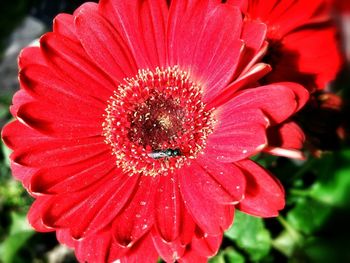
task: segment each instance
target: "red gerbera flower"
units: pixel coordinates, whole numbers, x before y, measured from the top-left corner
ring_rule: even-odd
[[[39,231],[56,231],[60,242],[74,248],[80,262],[109,262],[119,259],[123,262],[155,262],[159,254],[165,261],[200,262],[215,254],[220,244],[223,231],[231,225],[235,206],[249,214],[267,217],[276,216],[284,204],[284,193],[279,181],[262,168],[247,158],[267,147],[266,130],[281,123],[297,111],[308,97],[307,91],[298,84],[280,83],[242,90],[243,85],[253,87],[258,79],[269,71],[269,65],[256,62],[264,46],[266,28],[262,23],[253,23],[243,28],[241,11],[234,6],[215,1],[172,1],[170,7],[162,0],[127,1],[103,0],[98,4],[86,3],[72,15],[61,14],[55,19],[53,32],[45,34],[40,41],[40,46],[24,49],[19,60],[21,89],[14,97],[11,112],[18,119],[7,125],[3,131],[3,140],[13,151],[11,157],[13,173],[36,199],[29,213],[29,222]]]
[[[350,2],[345,0],[331,0],[332,4],[333,4],[335,9],[336,9],[338,14],[342,14],[346,13],[346,14],[350,13]]]
[[[267,32],[267,36],[269,44],[269,50],[264,60],[272,66],[273,70],[266,78],[266,83],[283,80],[298,82],[302,84],[311,91],[318,89],[324,89],[328,83],[334,79],[340,68],[342,62],[337,39],[337,29],[331,18],[331,5],[329,0],[312,0],[308,1],[298,0],[251,0],[247,1],[243,0],[230,0],[235,4],[240,4],[246,15],[245,21],[260,21],[266,24],[268,28]]]

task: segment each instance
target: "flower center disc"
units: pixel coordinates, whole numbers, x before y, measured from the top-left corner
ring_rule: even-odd
[[[110,145],[113,153],[116,157],[117,166],[123,169],[127,174],[139,174],[155,176],[160,174],[165,175],[187,163],[189,159],[194,159],[204,149],[207,137],[212,131],[214,124],[212,111],[205,110],[205,105],[202,101],[202,89],[190,79],[189,74],[175,66],[164,69],[158,68],[153,72],[149,70],[140,70],[136,77],[125,79],[125,84],[119,85],[113,96],[109,100],[103,125],[103,133],[106,143]]]

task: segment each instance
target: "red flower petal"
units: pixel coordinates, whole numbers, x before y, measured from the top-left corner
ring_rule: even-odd
[[[304,85],[311,91],[316,88],[320,89],[324,89],[326,84],[334,79],[341,66],[341,56],[336,37],[336,28],[332,20],[331,15],[332,8],[331,1],[313,0],[307,2],[298,0],[299,1],[283,0],[285,1],[271,0],[262,2],[250,0],[248,10],[244,10],[247,20],[254,20],[261,21],[267,24],[268,28],[268,38],[271,43],[269,54],[266,58],[274,69],[267,79],[268,82],[282,81],[293,81],[298,82]],[[327,64],[327,68],[318,66]]]
[[[157,230],[164,240],[169,242],[175,240],[179,235],[181,220],[181,204],[182,200],[179,191],[178,186],[177,177],[173,175],[167,176],[161,176],[155,203],[155,219]]]
[[[34,191],[38,190],[43,192],[43,185],[48,187],[47,191],[51,191],[52,184],[57,181],[64,175],[62,165],[73,163],[79,163],[85,160],[84,153],[85,151],[85,158],[87,155],[99,157],[100,156],[105,160],[111,160],[108,147],[102,142],[98,142],[95,138],[83,140],[80,142],[82,143],[77,149],[76,140],[68,141],[70,140],[57,141],[49,137],[46,137],[39,133],[25,126],[17,121],[16,121],[9,124],[4,128],[2,136],[4,141],[10,148],[16,151],[10,156],[15,162],[13,163],[14,175],[17,176],[29,187],[29,181],[35,171],[22,166],[21,165],[44,168],[42,167],[49,167],[50,172],[54,174],[56,169],[59,176],[57,178],[49,177],[41,180],[39,185],[32,182],[32,186]],[[43,174],[45,170],[41,170],[39,174]],[[89,150],[88,142],[92,143]],[[100,145],[100,151],[95,145]],[[105,157],[100,155],[106,153]],[[70,149],[69,146],[75,146]],[[115,162],[111,161],[112,165]],[[90,177],[92,180],[94,177]]]
[[[40,135],[33,133],[31,129],[25,126],[18,121],[14,121],[9,123],[3,128],[1,136],[4,142],[10,149],[14,149],[18,147],[23,147],[27,146],[31,147],[33,141],[40,141],[43,139]],[[10,155],[12,175],[18,180],[21,181],[24,187],[28,188],[30,183],[31,176],[38,170],[36,169],[23,166],[13,161],[14,153]]]
[[[110,253],[112,244],[112,240],[111,235],[109,231],[102,231],[92,236],[89,236],[83,239],[76,242],[76,250],[75,255],[76,253],[77,259],[81,262],[108,262],[108,257]]]
[[[158,254],[154,246],[151,236],[151,234],[147,234],[144,238],[134,245],[125,255],[125,256],[120,259],[120,262],[125,263],[135,263],[139,262],[148,263],[152,263],[156,262],[158,258]]]
[[[179,263],[194,263],[192,262],[201,263],[206,263],[208,262],[208,258],[206,257],[200,256],[197,251],[192,250],[188,250],[181,259],[178,260]]]
[[[305,140],[305,136],[303,132],[299,126],[294,122],[289,121],[291,122],[282,123],[280,126],[275,126],[268,129],[268,133],[269,145],[272,146],[277,146],[283,148],[297,149],[301,149],[303,146]]]
[[[28,65],[46,65],[46,62],[39,47],[34,47],[28,47],[23,49],[20,53],[18,57],[18,65],[20,69]],[[35,60],[32,59],[35,58]]]
[[[259,109],[263,111],[272,122],[279,123],[285,120],[289,117],[296,111],[297,107],[296,95],[294,92],[295,87],[303,89],[300,85],[293,83],[277,83],[273,84],[245,90],[231,100],[230,106],[233,110],[240,111],[244,109]]]
[[[239,77],[239,79],[243,77],[245,75],[249,73],[249,71],[253,71],[253,72],[257,71],[260,72],[257,69],[253,70],[255,66],[256,67],[262,67],[262,64],[267,64],[265,63],[260,62],[266,54],[268,50],[269,43],[265,40],[262,45],[261,47],[250,61],[245,65],[240,65],[244,67],[243,68]],[[256,84],[250,83],[251,85],[255,85],[256,87]]]
[[[303,84],[309,84],[308,77],[315,80],[318,88],[320,89],[324,89],[327,83],[334,80],[343,62],[339,51],[338,42],[336,38],[337,32],[334,27],[323,27],[318,30],[310,29],[299,30],[285,36],[283,40],[283,50],[276,66],[276,71],[270,80],[275,81],[280,81],[283,77],[283,81],[297,81]],[[292,63],[295,56],[298,56],[297,67],[293,64],[287,66],[286,63]],[[318,65],[327,65],[327,67],[321,67]]]
[[[64,14],[60,14],[56,16],[53,22],[53,32],[57,33],[63,36],[68,38],[73,41],[78,42],[79,42],[78,37],[77,39],[76,32],[74,26],[74,18],[72,15]]]
[[[265,24],[261,22],[255,21],[244,21],[242,33],[241,37],[246,45],[246,53],[245,57],[247,61],[244,61],[243,65],[247,65],[254,56],[262,47],[266,39],[267,28]]]
[[[66,229],[60,229],[56,231],[56,237],[59,242],[60,243],[70,247],[74,247],[77,241],[72,238],[70,234],[70,231]]]
[[[83,51],[81,46],[75,42],[61,35],[53,33],[48,33],[42,37],[40,43],[44,56],[52,71],[56,73],[71,85],[77,88],[79,88],[84,95],[84,90],[88,90],[94,98],[103,102],[107,101],[112,94],[115,87],[115,85],[109,76],[103,73],[90,59]],[[70,72],[74,72],[74,74],[70,74]]]
[[[221,162],[231,162],[243,159],[256,153],[267,145],[266,130],[268,123],[268,121],[264,114],[258,109],[242,109],[234,108],[236,103],[232,102],[224,105],[217,110],[218,120],[213,133],[208,138],[206,147],[204,151],[204,155]]]
[[[13,177],[21,182],[26,189],[28,189],[30,184],[30,180],[33,174],[34,175],[37,171],[39,169],[34,168],[30,168],[25,166],[23,166],[11,160],[10,165]]]
[[[88,4],[82,6],[77,13],[75,19],[75,23],[77,35],[82,45],[87,53],[95,63],[99,65],[106,73],[117,81],[121,81],[127,77],[134,76],[137,72],[137,68],[128,48],[119,34],[103,17],[98,14],[97,9],[97,4],[93,6]]]
[[[205,191],[213,188],[202,184],[201,177],[206,176],[206,172],[194,163],[188,167],[184,167],[178,171],[179,177],[180,189],[187,208],[191,214],[194,220],[204,232],[213,235],[215,235],[226,229],[231,225],[233,218],[233,206],[218,204],[216,200],[211,198],[212,193]]]
[[[198,157],[196,161],[201,167],[193,167],[193,168],[203,169],[207,173],[201,173],[201,177],[193,179],[195,183],[196,182],[203,185],[202,189],[204,192],[211,193],[209,197],[220,203],[233,203],[241,201],[244,195],[246,183],[245,181],[245,177],[241,170],[233,164],[229,163],[219,163],[205,156],[201,157]],[[194,178],[196,176],[193,174]]]
[[[112,229],[115,241],[122,246],[130,246],[136,242],[139,239],[153,226],[154,222],[154,216],[155,204],[154,200],[156,195],[159,182],[159,177],[154,178],[150,176],[141,176],[139,182],[138,186],[134,195],[129,198],[129,203],[124,207],[122,212],[114,219],[113,224],[113,229]]]
[[[241,7],[241,9],[245,11],[246,9],[247,11],[248,5],[248,1],[244,0],[226,0],[225,2],[230,4],[234,4],[233,5]]]
[[[204,235],[204,236],[196,238],[194,238],[192,243],[191,244],[191,250],[195,251],[199,255],[205,257],[210,257],[215,255],[218,251],[220,247],[223,238],[222,234],[218,234],[220,235],[212,236]]]
[[[36,199],[33,203],[29,210],[28,215],[27,215],[29,223],[38,231],[43,232],[50,232],[54,230],[52,227],[45,225],[42,219],[43,213],[43,212],[50,204],[50,197],[48,196],[41,196]]]
[[[31,147],[35,146],[39,143],[42,142],[51,141],[52,139],[47,137],[28,127],[16,120],[7,124],[3,129],[2,132],[2,138],[5,144],[11,149],[15,149]]]
[[[267,74],[272,70],[270,65],[262,63],[255,64],[245,72],[242,73],[234,82],[229,85],[219,93],[217,97],[206,103],[208,108],[212,108],[218,107],[226,103],[232,99],[236,94],[237,96],[238,91],[244,88],[255,87],[258,80],[259,80]]]
[[[66,166],[52,167],[41,169],[33,175],[30,182],[29,189],[32,193],[51,194],[63,194],[78,191],[94,183],[99,180],[108,172],[115,168],[115,159],[109,154],[102,153],[94,158],[94,163],[92,164],[90,159]]]
[[[282,1],[276,0],[267,0],[262,2],[251,0],[249,2],[249,7],[247,12],[250,18],[254,19],[258,19],[262,21],[268,25],[270,30],[269,37],[274,38],[275,36],[278,38],[286,34],[296,28],[303,25],[313,22],[313,19],[316,19],[317,15],[320,14],[320,10],[325,1],[315,0],[311,0],[306,2],[298,0],[297,1],[291,0],[286,0]]]
[[[167,242],[160,237],[158,233],[156,233],[152,235],[153,242],[158,253],[162,258],[164,260],[167,262],[173,262],[181,258],[185,251],[185,245],[181,244],[180,240],[176,240],[172,242]]]
[[[282,148],[278,147],[266,147],[263,151],[272,155],[280,156],[284,157],[297,159],[301,160],[305,160],[305,156],[304,155],[301,151],[293,149]]]
[[[266,217],[273,217],[278,215],[278,211],[282,209],[285,204],[284,195],[284,191],[282,186],[278,180],[266,170],[255,163],[249,160],[245,160],[238,163],[244,171],[246,176],[247,184],[245,197],[237,206],[237,208],[244,212],[255,216]]]
[[[86,111],[81,112],[77,111],[77,105],[71,104],[67,107],[65,112],[44,102],[31,102],[23,105],[18,109],[17,116],[20,119],[26,124],[36,130],[48,135],[64,138],[70,138],[97,137],[102,134],[102,130],[103,116],[101,115],[95,118],[91,118],[90,116],[86,115]]]
[[[310,96],[310,92],[307,89],[300,85],[295,85],[296,84],[292,85],[288,85],[288,86],[292,91],[293,89],[294,94],[295,94],[298,107],[297,106],[296,112],[300,110],[301,108],[305,106],[305,105],[308,101]]]
[[[189,169],[191,169],[193,173],[188,173],[186,178],[187,184],[191,183],[193,185],[185,186],[180,185],[180,187],[187,188],[197,188],[191,190],[194,192],[200,191],[206,193],[210,193],[210,196],[206,196],[205,199],[210,199],[217,202],[221,204],[234,204],[239,202],[242,198],[245,185],[244,179],[244,175],[234,165],[230,164],[224,164],[222,163],[216,164],[209,159],[203,159],[196,162],[192,163]],[[229,181],[224,181],[225,178],[229,177],[230,175]],[[231,186],[230,183],[234,183]]]
[[[23,89],[31,96],[42,102],[49,102],[51,107],[62,107],[64,108],[69,107],[73,112],[78,111],[76,112],[84,111],[85,115],[94,114],[93,117],[100,117],[104,111],[105,107],[105,101],[102,102],[93,98],[93,94],[90,90],[83,89],[77,85],[71,85],[53,73],[51,69],[46,66],[38,65],[30,65],[21,69],[19,76],[21,87]],[[25,102],[21,102],[21,104],[25,104]],[[89,111],[89,114],[85,113]]]
[[[115,182],[111,187],[107,187],[110,189],[109,198],[107,194],[105,201],[100,208],[98,212],[95,216],[93,220],[90,221],[87,230],[93,232],[98,230],[102,228],[103,224],[101,222],[107,223],[112,221],[117,214],[123,209],[125,204],[129,201],[130,196],[135,188],[137,182],[138,182],[137,178],[128,177],[130,178],[126,178],[124,173],[119,179],[120,180],[118,184],[117,181],[114,177]]]
[[[104,175],[101,175],[101,180],[79,192],[75,192],[72,197],[72,193],[60,194],[55,196],[50,199],[50,206],[48,206],[43,214],[43,220],[46,225],[58,228],[70,228],[71,235],[77,239],[89,234],[94,233],[102,229],[110,223],[121,210],[128,201],[135,187],[138,180],[137,176],[125,178],[125,174],[118,172],[115,169],[110,171],[106,171]],[[84,220],[78,224],[73,224],[83,216]],[[67,202],[68,198],[71,202]]]
[[[109,147],[99,138],[87,138],[79,140],[75,139],[58,140],[50,141],[50,140],[39,142],[34,147],[26,147],[26,145],[21,146],[24,148],[17,148],[12,157],[14,161],[22,165],[32,167],[38,167],[42,168],[47,167],[62,166],[76,163],[97,156],[103,152],[110,153]]]
[[[230,5],[219,3],[215,3],[208,1],[195,1],[186,7],[184,2],[176,1],[170,6],[169,23],[169,42],[168,44],[171,56],[170,58],[170,65],[181,65],[182,69],[186,70],[204,85],[204,101],[210,100],[210,98],[215,96],[232,78],[235,68],[238,63],[238,58],[244,44],[238,39],[241,31],[242,19],[241,14],[238,9]],[[206,42],[206,45],[201,44]]]
[[[103,16],[105,16],[122,36],[130,48],[133,55],[139,68],[143,69],[148,68],[153,69],[160,66],[166,66],[165,39],[166,21],[168,10],[166,1],[156,0],[136,1],[117,1],[101,0],[99,4],[99,10]]]
[[[181,210],[182,214],[181,213],[180,236],[180,240],[182,244],[189,244],[192,240],[192,239],[195,234],[196,227],[196,223],[194,222],[192,217],[189,212],[185,206],[184,202],[182,202]]]
[[[10,107],[10,111],[13,116],[16,117],[20,106],[26,103],[34,101],[33,100],[33,98],[28,93],[23,90],[20,90],[16,92],[12,100],[12,104]]]

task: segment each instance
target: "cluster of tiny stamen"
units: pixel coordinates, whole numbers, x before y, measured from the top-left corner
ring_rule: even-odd
[[[207,137],[212,133],[215,121],[211,110],[206,110],[205,105],[202,101],[202,88],[191,80],[188,73],[175,66],[166,68],[157,68],[153,71],[140,69],[135,78],[126,78],[123,84],[119,85],[108,102],[103,129],[103,134],[105,138],[105,142],[111,146],[112,153],[116,158],[116,164],[125,172],[131,175],[136,174],[155,176],[160,174],[166,175],[187,164],[205,149]],[[150,153],[168,149],[179,149],[181,153],[177,156],[156,159],[151,157]]]

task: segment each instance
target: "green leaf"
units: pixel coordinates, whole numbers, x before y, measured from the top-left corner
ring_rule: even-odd
[[[286,230],[285,230],[275,239],[272,241],[273,247],[279,251],[286,256],[289,257],[292,255],[295,249],[296,243],[298,243],[298,239],[296,239],[293,235],[293,234]]]
[[[4,263],[10,263],[14,262],[18,251],[24,246],[27,241],[34,233],[34,232],[28,223],[26,217],[26,215],[22,214],[11,213],[11,222],[10,231],[8,236],[0,245],[0,261]]]
[[[0,119],[4,119],[9,113],[8,108],[7,106],[1,103],[0,104]]]
[[[237,211],[235,216],[235,220],[233,225],[225,234],[228,238],[236,242],[237,246],[248,253],[252,261],[258,261],[265,257],[269,253],[271,246],[271,237],[269,231],[265,227],[262,219],[256,217],[250,216],[241,212]]]
[[[225,253],[221,252],[219,253],[215,256],[214,257],[209,259],[209,263],[226,263],[225,261],[224,254]]]
[[[13,212],[9,215],[11,216],[11,220],[10,235],[19,233],[27,231],[34,231],[28,222],[27,217],[25,213],[17,213]]]
[[[10,167],[10,161],[9,157],[12,151],[1,141],[1,149],[4,156],[4,164],[8,167]]]
[[[0,203],[4,204],[9,206],[16,207],[21,210],[26,210],[28,205],[32,202],[32,198],[27,194],[26,193],[23,187],[20,182],[13,180],[8,174],[9,178],[4,178],[4,180],[0,180]]]
[[[287,220],[292,227],[306,234],[311,234],[321,228],[331,214],[332,208],[323,203],[313,199],[309,198],[300,199],[296,206],[289,212],[287,216]]]
[[[232,249],[226,249],[224,252],[224,257],[226,261],[224,262],[231,263],[245,263],[245,260],[243,256],[235,250],[231,248]]]
[[[337,206],[344,207],[350,205],[350,170],[349,166],[331,173],[332,177],[327,180],[322,180],[316,183],[312,189],[310,193],[312,197],[325,203],[332,206]]]
[[[312,198],[326,204],[330,206],[343,207],[350,207],[350,165],[350,150],[343,150],[343,151],[332,153],[334,154],[326,154],[320,159],[314,159],[311,169],[314,174],[317,178],[317,180],[310,188],[306,190],[307,195]],[[295,191],[293,188],[291,192]]]
[[[210,263],[245,263],[245,260],[243,256],[238,252],[231,247],[229,247],[222,251],[217,255],[209,260]]]
[[[349,244],[342,241],[325,239],[319,238],[312,238],[306,242],[302,253],[307,260],[307,262],[316,263],[342,262],[350,262]],[[305,259],[301,262],[306,262]]]

